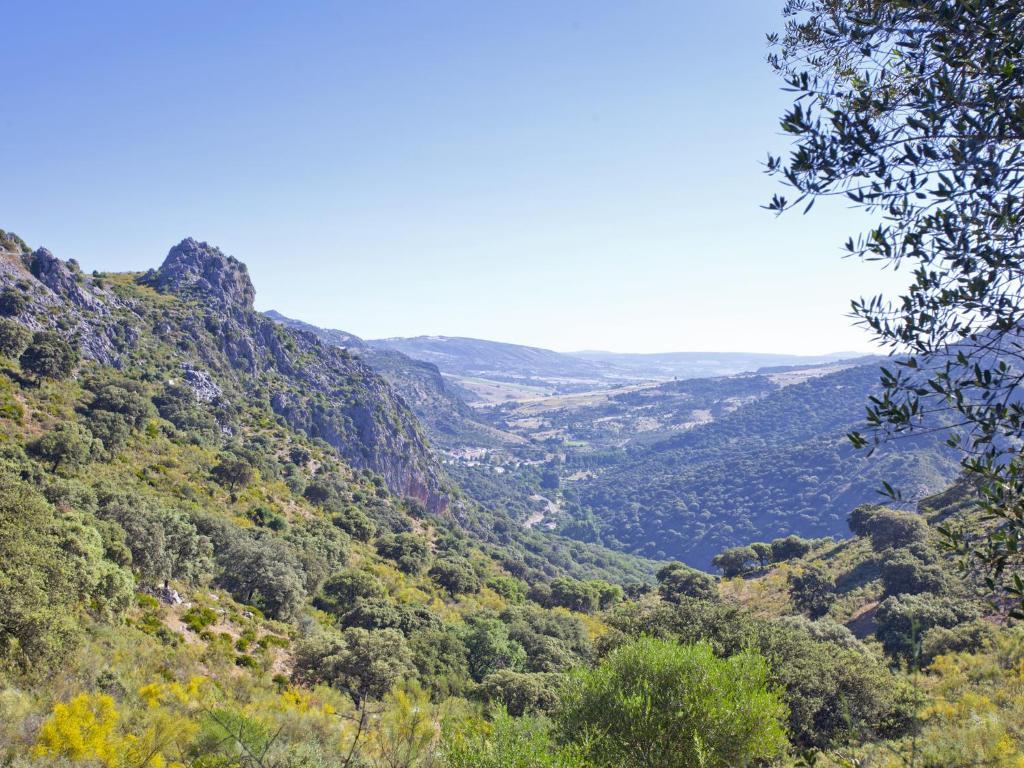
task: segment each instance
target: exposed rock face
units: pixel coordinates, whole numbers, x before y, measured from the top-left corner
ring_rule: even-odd
[[[91,277],[85,275],[44,248],[32,252],[18,237],[5,233],[0,239],[0,290],[12,290],[21,293],[27,301],[27,307],[15,318],[32,331],[56,328],[58,319],[62,321],[61,333],[76,340],[84,356],[108,365],[119,366],[123,353],[134,345],[138,331],[112,315],[110,310],[124,305],[116,296],[106,291]]]
[[[32,274],[37,280],[56,294],[82,309],[103,314],[108,312],[106,306],[94,294],[83,287],[85,281],[85,277],[76,278],[68,264],[55,257],[50,251],[44,248],[38,248],[26,262]]]
[[[270,406],[292,426],[329,443],[354,467],[371,469],[382,475],[392,493],[418,499],[434,512],[444,511],[448,504],[443,470],[428,446],[414,414],[383,378],[344,350],[322,344],[313,334],[298,330],[288,330],[253,309],[255,292],[244,264],[208,244],[188,238],[172,248],[160,269],[147,274],[142,281],[158,290],[198,300],[208,309],[205,317],[195,319],[189,334],[198,339],[208,331],[233,369],[271,384]],[[186,374],[197,393],[208,389],[198,368],[190,368]],[[205,363],[214,368],[218,363],[213,350],[206,350]]]
[[[175,304],[160,308],[110,290],[102,279],[88,276],[43,248],[32,253],[18,238],[4,234],[0,239],[0,290],[12,289],[23,293],[28,305],[16,319],[32,330],[57,327],[75,341],[86,358],[118,367],[146,334],[174,348],[182,379],[203,403],[221,403],[229,390],[236,397],[267,397],[273,410],[290,424],[330,443],[354,467],[371,469],[382,475],[393,494],[417,498],[435,513],[448,509],[447,480],[413,413],[387,382],[346,351],[322,344],[312,334],[288,330],[253,309],[255,291],[244,264],[211,245],[188,238],[171,248],[161,268],[148,272],[139,282],[199,303],[199,308]]]
[[[160,269],[147,275],[143,281],[162,292],[171,292],[185,296],[201,297],[226,307],[252,311],[255,291],[244,264],[233,257],[225,255],[219,248],[187,237],[170,250]]]

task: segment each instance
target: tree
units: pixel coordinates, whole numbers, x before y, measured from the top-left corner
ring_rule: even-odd
[[[943,593],[947,587],[948,581],[946,574],[937,562],[925,562],[908,549],[898,549],[884,552],[881,568],[881,578],[887,595],[930,593]]]
[[[224,456],[211,470],[211,474],[217,482],[226,487],[233,493],[240,487],[244,487],[252,481],[254,474],[253,468],[244,460],[230,456]]]
[[[26,348],[32,337],[31,332],[18,322],[6,318],[0,317],[0,354],[10,358],[18,358]]]
[[[797,609],[814,619],[825,615],[835,600],[836,596],[835,591],[836,587],[835,580],[826,568],[816,563],[810,563],[799,571],[790,573],[789,578],[790,595]]]
[[[776,195],[768,207],[779,212],[835,195],[881,219],[872,230],[847,242],[847,253],[888,266],[909,268],[910,284],[901,296],[855,300],[854,313],[877,341],[898,356],[881,371],[882,391],[869,402],[866,434],[851,434],[855,446],[869,447],[917,433],[943,432],[960,451],[964,468],[982,487],[985,511],[993,525],[945,530],[947,543],[989,574],[992,588],[1024,602],[1024,585],[1019,580],[1024,550],[1024,464],[1020,450],[1024,429],[1024,408],[1017,390],[1024,381],[1024,336],[1020,333],[1024,314],[1024,130],[1016,107],[1024,97],[1022,39],[1024,24],[1018,0],[883,2],[856,0],[810,0],[787,4],[785,34],[771,37],[777,48],[769,59],[794,95],[794,104],[782,118],[782,126],[795,145],[788,158],[770,157],[767,168],[796,190],[795,200]]]
[[[92,450],[93,437],[76,422],[66,421],[60,423],[52,430],[38,438],[29,445],[30,452],[39,458],[50,463],[52,472],[57,472],[60,468],[73,469],[79,467],[88,460]]]
[[[731,578],[740,575],[750,569],[759,556],[751,546],[740,546],[726,549],[712,559],[712,564],[721,570],[724,576]]]
[[[629,768],[688,768],[700,765],[709,768],[729,768],[780,757],[788,746],[783,725],[787,709],[768,684],[768,664],[754,651],[744,651],[727,659],[717,657],[706,642],[688,646],[665,640],[642,637],[614,650],[597,668],[573,673],[564,691],[555,717],[564,740],[578,742],[593,765]]]
[[[557,577],[551,581],[550,605],[585,613],[592,613],[598,609],[600,602],[600,592],[592,583],[567,577]]]
[[[951,628],[962,623],[980,618],[982,612],[975,604],[958,598],[922,594],[888,597],[879,604],[875,614],[876,634],[887,654],[893,657],[908,660],[913,658],[925,634],[934,627]]]
[[[463,639],[466,648],[470,675],[476,682],[480,682],[489,674],[506,669],[520,669],[525,660],[525,652],[520,644],[510,639],[507,626],[496,617],[485,615],[469,617]]]
[[[293,618],[299,611],[306,598],[302,568],[291,548],[284,542],[275,538],[257,539],[238,534],[222,544],[217,542],[217,562],[220,572],[216,581],[240,601],[255,605],[274,618],[285,619]]]
[[[38,380],[47,379],[59,380],[70,376],[78,362],[78,352],[54,331],[39,331],[34,334],[31,342],[20,356],[20,364],[22,371],[33,376]]]
[[[877,505],[867,504],[862,504],[853,509],[847,516],[847,521],[849,529],[855,536],[868,536],[870,533],[870,523],[875,514],[882,508]]]
[[[720,599],[716,580],[711,576],[679,562],[672,562],[657,571],[656,577],[659,583],[659,592],[664,600],[676,603],[680,598],[687,597],[711,601]]]
[[[393,560],[403,572],[412,575],[419,575],[425,568],[429,558],[429,548],[426,541],[423,537],[410,533],[388,534],[378,537],[376,544],[377,552],[383,557]]]
[[[5,474],[0,474],[0,580],[0,667],[26,672],[50,669],[75,647],[82,635],[81,613],[90,609],[98,618],[116,619],[130,606],[134,588],[130,574],[104,558],[104,548],[101,534],[76,513],[55,514],[53,509],[31,486]]]
[[[549,673],[522,673],[505,669],[486,675],[475,694],[488,704],[500,703],[511,715],[520,716],[551,711],[558,704],[558,686],[561,680],[561,675]]]
[[[341,616],[354,608],[357,601],[361,598],[382,598],[388,593],[382,582],[370,572],[349,568],[328,578],[323,585],[320,593],[314,602],[316,606],[337,616]]]
[[[791,535],[784,538],[780,538],[774,539],[771,543],[773,561],[780,562],[801,557],[810,551],[811,545],[807,540],[795,535]]]
[[[766,566],[772,562],[772,549],[771,544],[764,542],[755,542],[750,545],[751,550],[754,552],[754,556],[757,558],[758,564],[762,567]]]
[[[464,558],[454,555],[448,555],[437,559],[429,571],[429,576],[452,595],[478,592],[481,586],[480,581],[470,562]]]
[[[872,514],[865,525],[874,550],[879,552],[892,548],[899,548],[926,542],[929,535],[929,527],[926,520],[918,514],[885,509],[881,509]]]
[[[349,694],[357,704],[367,699],[382,699],[398,681],[412,673],[410,652],[401,633],[393,629],[369,630],[354,627],[344,632],[324,631],[299,643],[296,648],[295,667],[299,679],[308,683],[326,683]]]

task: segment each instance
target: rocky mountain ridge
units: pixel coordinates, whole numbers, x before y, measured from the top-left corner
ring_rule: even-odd
[[[85,275],[74,261],[62,261],[45,249],[29,250],[23,243],[5,235],[0,256],[0,290],[26,306],[18,320],[33,330],[54,329],[77,342],[84,357],[120,368],[140,362],[155,346],[146,339],[170,343],[175,350],[172,370],[185,371],[184,382],[214,398],[211,380],[252,397],[265,397],[274,413],[292,426],[333,446],[352,467],[369,469],[381,475],[395,495],[415,498],[436,514],[447,510],[451,487],[409,407],[374,370],[344,350],[324,344],[311,333],[286,329],[253,310],[255,291],[244,264],[207,243],[187,238],[171,249],[160,268],[141,275]],[[151,289],[156,302],[148,301],[144,290]],[[225,414],[234,406],[220,402]]]

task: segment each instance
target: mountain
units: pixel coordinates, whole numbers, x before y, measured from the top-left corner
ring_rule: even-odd
[[[923,436],[880,449],[870,456],[852,449],[844,435],[862,425],[865,399],[878,390],[878,364],[851,366],[783,386],[769,377],[753,377],[745,382],[726,379],[730,386],[742,383],[762,391],[721,408],[721,402],[701,403],[708,418],[702,423],[691,417],[692,426],[660,441],[637,441],[618,453],[591,460],[582,450],[568,455],[569,472],[590,469],[569,485],[579,499],[578,515],[593,517],[606,545],[652,556],[675,558],[704,568],[723,547],[794,533],[803,536],[846,536],[845,512],[860,504],[877,502],[883,481],[902,489],[909,498],[920,498],[946,488],[959,474],[959,463],[939,436]]]
[[[286,317],[275,310],[269,310],[262,313],[267,317],[290,328],[308,332],[318,337],[327,345],[349,349],[363,350],[368,349],[368,345],[359,337],[341,330],[331,329],[326,329],[298,320]]]
[[[454,380],[468,402],[497,402],[593,389],[632,380],[632,376],[611,366],[540,348],[464,337],[422,336],[421,337],[368,340],[370,347],[400,352],[412,358],[435,364],[444,375]]]
[[[895,750],[917,724],[934,740],[951,726],[914,720],[905,709],[925,675],[959,675],[948,689],[984,707],[986,735],[1020,721],[1012,694],[1020,676],[1009,633],[977,620],[986,610],[917,514],[859,509],[851,542],[784,540],[739,557],[729,579],[617,553],[592,542],[569,539],[503,511],[509,494],[527,486],[559,526],[579,534],[602,513],[598,537],[614,541],[618,518],[580,504],[586,481],[609,479],[629,466],[601,462],[633,454],[639,461],[626,506],[647,505],[645,472],[658,492],[676,468],[656,466],[655,457],[688,450],[722,484],[740,513],[745,500],[722,474],[761,476],[726,452],[730,444],[747,453],[756,436],[774,450],[828,429],[830,414],[862,395],[857,365],[648,385],[546,399],[546,414],[480,407],[474,419],[508,418],[519,442],[479,452],[474,502],[448,475],[471,467],[442,463],[409,405],[417,386],[435,395],[445,383],[436,367],[387,350],[358,355],[253,311],[254,288],[242,262],[190,238],[173,247],[160,267],[144,274],[91,273],[0,231],[0,762],[6,765],[463,766],[466,744],[497,765],[544,760],[561,750],[537,712],[559,717],[564,675],[583,674],[656,638],[677,656],[699,639],[721,656],[764,654],[763,689],[772,691],[788,739],[799,748]],[[969,684],[947,663],[911,680],[898,663],[912,652],[906,627],[918,628],[928,659],[953,651],[980,674]],[[970,487],[924,509],[929,522],[977,525]],[[699,537],[711,509],[681,523]],[[809,454],[778,471],[796,477],[813,457]],[[670,530],[654,526],[644,534],[674,545]],[[684,426],[696,409],[707,413],[700,426]],[[725,506],[713,515],[731,523],[739,516]],[[479,739],[503,738],[500,754]],[[976,734],[953,732],[973,749]],[[401,395],[388,376],[413,388]]]
[[[574,357],[608,366],[639,379],[700,378],[731,375],[743,372],[753,372],[766,367],[817,365],[857,357],[857,353],[842,352],[816,356],[804,356],[762,353],[684,352],[643,354],[594,351],[571,352]]]
[[[497,429],[477,419],[475,411],[469,407],[461,397],[458,387],[445,379],[435,364],[412,358],[398,351],[371,347],[356,336],[339,330],[321,328],[270,311],[263,314],[286,327],[309,332],[328,345],[343,347],[350,350],[390,383],[412,409],[423,425],[435,446],[448,450],[482,447],[494,447],[525,442],[521,437]]]

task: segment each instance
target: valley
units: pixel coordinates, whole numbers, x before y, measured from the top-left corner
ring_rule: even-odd
[[[897,458],[885,449],[870,457],[853,450],[844,436],[860,427],[866,398],[877,389],[882,358],[819,359],[811,364],[785,355],[702,354],[602,356],[583,365],[573,356],[481,340],[420,338],[388,341],[384,352],[371,341],[354,351],[387,378],[420,417],[460,487],[485,506],[502,509],[529,525],[658,560],[677,559],[706,570],[719,550],[768,536],[846,536],[845,513],[858,504],[879,502],[883,481],[899,487],[910,502],[944,490],[960,474],[957,459],[938,439],[919,438],[903,446]],[[629,380],[628,376],[667,375],[667,362],[691,364],[699,356],[710,366],[772,363],[752,370],[707,377]],[[470,375],[494,384],[489,398],[466,392]],[[326,344],[345,332],[314,329]],[[428,386],[415,372],[429,368]],[[587,371],[602,378],[580,379]]]

